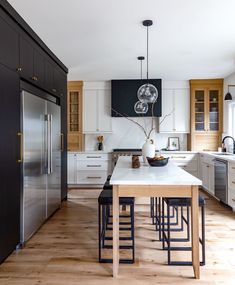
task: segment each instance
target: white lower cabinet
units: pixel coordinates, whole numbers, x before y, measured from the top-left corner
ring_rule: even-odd
[[[228,167],[228,202],[229,206],[233,208],[234,212],[235,210],[235,164],[229,162]]]
[[[111,174],[111,155],[107,153],[96,153],[92,152],[90,153],[86,152],[84,153],[79,152],[75,153],[68,153],[68,184],[78,186],[86,186],[103,185],[106,180],[108,175]]]
[[[175,164],[191,174],[196,177],[198,177],[198,157],[197,153],[182,153],[178,154],[172,153],[168,155],[171,161],[173,161]],[[167,156],[165,153],[164,156]]]
[[[213,195],[215,194],[214,177],[214,157],[210,156],[212,155],[204,154],[200,154],[200,161],[199,166],[200,164],[199,170],[200,168],[200,172],[199,176],[202,181],[202,184],[203,188],[211,194]]]

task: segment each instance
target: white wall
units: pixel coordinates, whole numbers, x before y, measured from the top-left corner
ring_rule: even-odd
[[[228,135],[232,135],[229,133],[228,116],[229,112],[229,108],[228,108],[231,101],[224,101],[224,131],[223,136]],[[232,74],[228,76],[229,77],[224,78],[224,91],[223,98],[225,95],[228,91],[228,85],[235,85],[235,73]],[[230,87],[230,89],[229,90],[233,98],[233,101],[235,101],[235,87]]]
[[[113,134],[100,134],[104,136],[104,150],[111,151],[115,148],[141,148],[145,141],[145,136],[143,132],[140,127],[125,118],[112,118],[112,124]],[[154,140],[156,149],[166,148],[168,143],[168,137],[179,137],[181,150],[187,150],[187,135],[178,133],[172,134],[160,134],[155,131],[151,137]],[[162,89],[177,88],[189,88],[189,81],[162,81]],[[85,136],[85,150],[97,150],[97,141],[96,139],[97,135],[90,134]],[[134,118],[143,125],[150,126],[151,122],[151,118]],[[158,119],[155,119],[156,126],[158,126]]]

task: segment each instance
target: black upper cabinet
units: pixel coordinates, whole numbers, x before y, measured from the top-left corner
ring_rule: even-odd
[[[31,81],[34,73],[33,60],[34,55],[34,51],[32,45],[31,46],[29,37],[27,40],[25,37],[21,36],[20,39],[20,73],[21,77],[22,77],[28,81]]]
[[[35,48],[34,51],[34,71],[33,80],[37,82],[34,84],[36,84],[41,87],[44,87],[44,70],[45,62],[43,54],[41,50]]]
[[[19,69],[21,77],[30,82],[42,88],[44,87],[44,55],[42,51],[39,47],[38,49],[34,44],[33,40],[31,39],[26,35],[22,36],[21,34],[20,41],[20,69]]]
[[[49,91],[51,93],[55,94],[56,92],[56,90],[54,86],[54,68],[53,64],[48,57],[47,59],[46,57],[45,62],[45,89]]]
[[[0,46],[0,62],[11,69],[16,71],[19,66],[19,35],[17,31],[12,27],[14,24],[9,18],[7,22],[4,16],[3,18],[2,10],[0,8],[0,37],[1,41]]]
[[[19,76],[16,72],[11,70],[0,64],[0,92],[1,96],[0,113],[0,126],[1,134],[0,151],[1,155],[0,176],[0,186],[1,184],[0,199],[0,262],[4,260],[15,248],[20,241],[20,164],[16,163],[20,156],[20,137],[16,136],[20,129],[20,103]]]
[[[54,70],[54,84],[56,91],[57,95],[61,97],[65,97],[65,96],[67,92],[66,88],[67,84],[67,74],[60,69],[59,67],[55,67]]]

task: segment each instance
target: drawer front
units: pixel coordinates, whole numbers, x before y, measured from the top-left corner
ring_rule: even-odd
[[[104,184],[106,180],[108,175],[108,171],[77,171],[77,184],[102,184],[102,185]]]
[[[228,202],[229,206],[231,206],[234,210],[235,208],[235,190],[230,188],[228,188]]]
[[[170,154],[165,156],[169,156],[172,161],[176,161],[174,160],[181,161],[186,161],[197,160],[197,154]]]
[[[88,170],[86,171],[93,170],[108,170],[108,161],[100,160],[77,160],[77,170]]]
[[[235,164],[231,163],[228,164],[228,170],[230,174],[231,172],[231,175],[234,175],[234,181],[235,179]]]
[[[178,161],[174,161],[175,164],[180,167],[184,169],[185,170],[190,172],[190,170],[195,171],[197,171],[197,160],[194,160],[190,161],[186,161],[184,162],[180,161],[180,162]]]
[[[108,160],[110,159],[110,155],[108,153],[104,154],[100,154],[98,153],[96,154],[90,153],[91,154],[87,153],[81,153],[83,154],[78,153],[76,157],[77,157],[77,160],[93,160],[91,161],[98,160]]]
[[[235,174],[233,174],[230,172],[229,171],[228,182],[228,187],[234,190],[235,193]]]

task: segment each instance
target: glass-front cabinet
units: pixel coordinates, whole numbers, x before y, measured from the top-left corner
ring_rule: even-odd
[[[218,146],[220,146],[221,140],[222,131],[223,123],[223,79],[213,79],[209,80],[190,80],[191,107],[191,129],[190,140],[189,140],[192,150],[217,150]]]
[[[68,84],[68,94],[67,99],[68,99],[67,103],[68,111],[68,150],[71,151],[78,151],[82,150],[83,146],[83,140],[84,136],[82,133],[82,94],[83,82],[81,81],[69,81]]]

